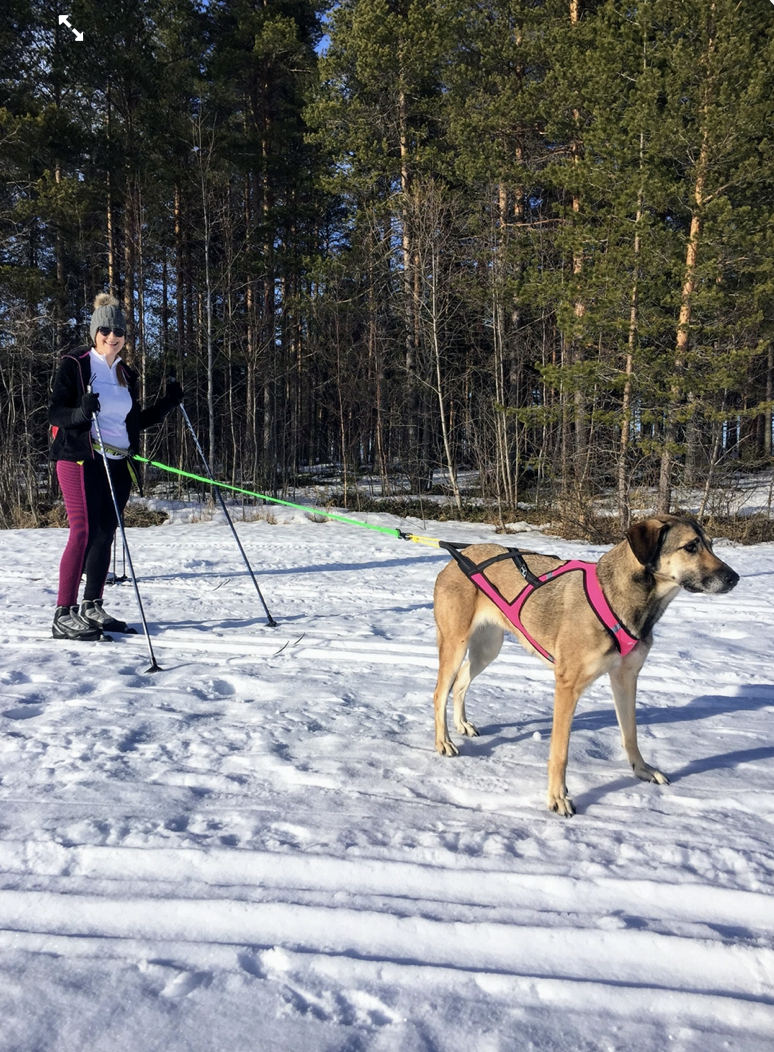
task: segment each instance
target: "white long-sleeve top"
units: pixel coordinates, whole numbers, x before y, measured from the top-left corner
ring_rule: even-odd
[[[117,371],[121,358],[117,356],[111,368],[103,356],[92,349],[90,353],[92,390],[99,396],[100,404],[99,423],[103,441],[106,445],[126,450],[130,444],[126,424],[126,419],[132,407],[132,399],[128,388],[119,383]],[[92,420],[91,433],[95,448],[99,449],[96,425]],[[109,459],[121,459],[120,455],[103,452]]]

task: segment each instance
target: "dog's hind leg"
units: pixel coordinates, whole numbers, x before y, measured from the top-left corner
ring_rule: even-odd
[[[612,688],[617,716],[624,748],[635,775],[642,780],[656,782],[660,784],[669,784],[668,778],[662,773],[645,762],[638,747],[636,720],[636,694],[637,678],[644,658],[635,662],[624,659],[616,669],[610,671],[609,676]]]
[[[449,736],[446,715],[448,695],[456,679],[466,653],[468,642],[467,636],[453,638],[443,635],[439,627],[438,635],[439,667],[437,682],[434,694],[435,732],[435,747],[441,755],[454,756],[460,752]]]
[[[504,633],[500,627],[492,624],[479,624],[475,629],[469,641],[468,659],[462,666],[453,683],[454,722],[457,733],[468,736],[478,736],[478,729],[467,720],[465,704],[466,694],[472,680],[484,670],[499,654],[503,643]]]

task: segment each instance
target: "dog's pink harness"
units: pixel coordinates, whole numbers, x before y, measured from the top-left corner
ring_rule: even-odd
[[[623,626],[610,606],[598,581],[596,564],[577,560],[569,560],[538,577],[530,571],[519,549],[511,548],[477,565],[460,551],[463,546],[441,541],[440,545],[454,557],[462,571],[495,605],[535,649],[540,654],[554,664],[555,658],[535,640],[524,627],[520,615],[523,606],[536,589],[566,573],[577,571],[583,572],[584,590],[589,604],[601,623],[610,634],[620,654],[625,657],[640,641]],[[526,586],[512,602],[507,601],[492,582],[486,577],[484,571],[493,563],[511,559],[526,581]]]

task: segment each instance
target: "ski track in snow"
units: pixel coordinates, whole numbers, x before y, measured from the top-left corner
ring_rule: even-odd
[[[774,545],[717,548],[744,578],[729,596],[679,596],[661,622],[638,688],[641,748],[673,781],[664,788],[629,777],[606,680],[599,680],[581,701],[574,723],[567,782],[580,813],[569,822],[545,811],[545,771],[551,723],[553,673],[512,641],[469,691],[468,710],[482,737],[463,740],[459,759],[442,759],[433,752],[432,699],[436,665],[431,587],[446,555],[362,530],[288,514],[281,524],[237,524],[278,629],[270,629],[227,527],[220,521],[127,531],[160,672],[150,676],[143,635],[97,644],[62,644],[49,636],[64,531],[8,531],[1,536],[0,719],[0,1050],[216,1050],[535,1050],[768,1049],[774,1040],[774,862],[772,850],[774,663]],[[530,549],[595,559],[605,550],[528,532],[505,541]],[[427,534],[463,540],[498,540],[489,527],[428,523]],[[134,592],[128,583],[106,591],[107,608],[137,624]]]

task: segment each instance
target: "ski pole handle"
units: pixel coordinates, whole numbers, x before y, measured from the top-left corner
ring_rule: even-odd
[[[100,410],[99,395],[94,392],[91,384],[89,384],[86,391],[81,400],[81,410],[85,418],[89,420],[96,414],[99,414]]]
[[[166,391],[168,396],[172,398],[176,405],[182,405],[184,394],[183,390],[173,373],[166,380]]]

